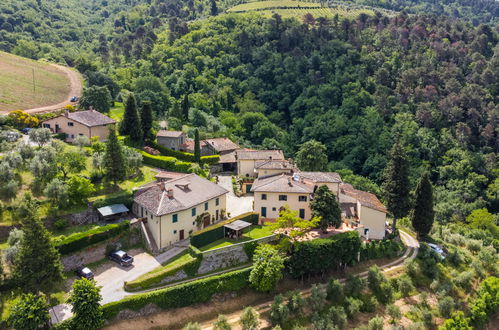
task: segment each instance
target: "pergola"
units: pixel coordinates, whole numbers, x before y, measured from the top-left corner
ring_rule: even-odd
[[[229,238],[239,238],[241,235],[243,230],[246,228],[250,227],[252,224],[248,222],[241,220],[237,220],[233,222],[225,225],[224,226],[224,237],[227,237],[227,233],[226,229],[228,229],[229,230],[228,235]]]

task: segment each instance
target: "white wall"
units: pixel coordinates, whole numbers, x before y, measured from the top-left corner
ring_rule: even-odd
[[[309,194],[287,193],[273,193],[255,192],[254,197],[254,211],[259,213],[262,217],[261,212],[262,207],[266,207],[267,211],[266,218],[275,218],[279,217],[279,211],[282,206],[288,205],[291,210],[298,211],[301,209],[305,209],[305,219],[311,219],[310,198]],[[279,201],[279,195],[287,195],[287,201]],[[307,196],[307,202],[300,202],[298,196]],[[267,194],[267,200],[262,200],[262,194]]]
[[[238,176],[243,177],[247,176],[251,177],[255,177],[256,176],[255,169],[255,161],[253,160],[238,160]]]
[[[364,206],[360,206],[359,213],[359,217],[360,225],[364,226],[364,228],[369,229],[369,239],[383,239],[385,236],[385,230],[386,214],[377,210]]]

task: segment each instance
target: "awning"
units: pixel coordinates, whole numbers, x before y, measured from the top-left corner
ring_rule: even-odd
[[[224,227],[232,230],[239,231],[246,228],[250,227],[252,224],[248,222],[241,220],[237,220],[233,222],[226,225],[224,225]]]
[[[123,213],[129,212],[129,209],[123,204],[112,204],[114,205],[109,205],[104,207],[98,208],[97,211],[104,217],[113,215]]]

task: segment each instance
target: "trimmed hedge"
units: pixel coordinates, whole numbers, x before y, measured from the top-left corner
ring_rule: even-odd
[[[400,251],[404,250],[402,243],[387,239],[383,240],[377,241],[372,241],[369,243],[361,245],[361,250],[360,259],[361,261],[379,258],[386,258],[384,257],[392,258],[398,255]]]
[[[91,229],[87,231],[76,233],[66,237],[61,241],[56,244],[56,248],[58,249],[61,254],[68,254],[82,249],[93,244],[103,241],[116,236],[123,232],[129,230],[129,221],[125,221],[118,224],[111,224],[97,228]]]
[[[190,282],[167,288],[140,294],[129,296],[119,301],[106,304],[102,308],[103,314],[106,319],[111,320],[121,311],[125,309],[138,310],[149,304],[153,304],[163,309],[185,307],[197,303],[206,302],[211,298],[213,294],[234,291],[239,291],[249,286],[248,278],[252,268],[250,267],[244,269],[226,273]]]
[[[287,262],[287,269],[291,276],[298,278],[310,274],[322,274],[327,271],[340,266],[352,263],[356,261],[361,245],[360,235],[355,231],[351,231],[332,236],[327,238],[295,243],[290,257]]]
[[[169,156],[187,162],[195,162],[194,154],[190,153],[173,150],[160,145],[156,142],[149,142],[149,146],[159,151],[164,156]],[[201,163],[212,165],[214,164],[218,164],[220,157],[219,155],[212,155],[208,156],[201,156]]]
[[[192,171],[191,169],[192,163],[180,161],[173,157],[151,155],[144,151],[139,150],[143,157],[143,163],[151,166],[160,168],[165,169],[170,171],[186,173],[191,173]]]
[[[237,220],[241,220],[252,223],[254,225],[258,225],[259,217],[258,213],[252,212],[248,212],[224,221],[223,221],[192,234],[190,242],[194,247],[199,248],[215,241],[224,237],[224,231],[223,226],[227,224]]]
[[[93,207],[96,208],[100,208],[108,205],[117,204],[123,204],[127,206],[129,208],[131,208],[133,203],[133,194],[131,193],[125,193],[117,196],[99,199],[93,202]]]

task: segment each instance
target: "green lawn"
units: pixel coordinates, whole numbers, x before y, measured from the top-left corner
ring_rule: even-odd
[[[124,107],[123,103],[117,102],[115,102],[115,106],[110,109],[109,113],[109,117],[110,117],[118,122],[119,122],[122,120],[124,113]]]
[[[241,238],[237,240],[226,238],[220,239],[211,243],[200,248],[201,251],[206,251],[215,249],[223,247],[256,239],[272,235],[272,230],[267,226],[257,225],[253,225],[249,231],[245,232]]]

